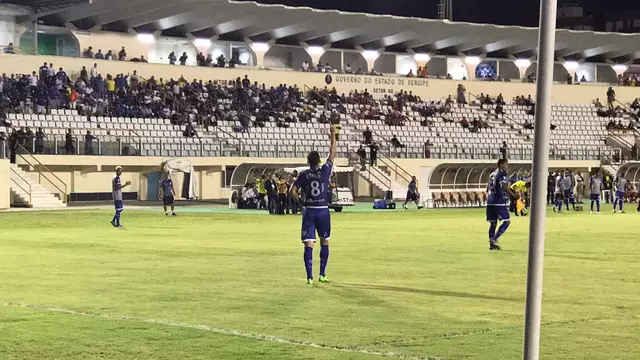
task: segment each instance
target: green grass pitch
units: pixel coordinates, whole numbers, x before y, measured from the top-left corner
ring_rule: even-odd
[[[494,360],[521,358],[527,253],[528,219],[517,219],[502,240],[503,252],[489,252],[483,209],[376,212],[351,209],[332,215],[333,227],[331,254],[328,268],[329,284],[306,285],[299,236],[300,216],[271,216],[256,213],[214,212],[184,208],[177,218],[166,218],[160,210],[125,209],[122,219],[125,230],[110,227],[111,210],[7,213],[1,214],[0,245],[0,359],[123,359],[376,359],[380,358]],[[640,359],[640,274],[639,214],[611,214],[608,205],[604,214],[573,213],[548,215],[541,347],[543,359]],[[319,249],[314,252],[314,271],[317,277]]]

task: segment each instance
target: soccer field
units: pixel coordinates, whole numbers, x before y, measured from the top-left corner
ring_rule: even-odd
[[[182,209],[178,217],[166,218],[160,209],[144,210],[125,209],[122,219],[125,230],[110,227],[111,211],[81,210],[50,212],[3,213],[0,239],[0,359],[377,359],[388,357],[415,359],[465,359],[483,360],[516,359],[521,357],[526,272],[528,219],[517,219],[502,240],[503,252],[488,252],[487,227],[482,209],[372,212],[363,208],[332,215],[333,229],[328,273],[331,283],[306,286],[299,231],[300,216],[271,216],[255,212],[209,211],[199,208]],[[640,274],[639,216],[635,213],[610,215],[608,206],[605,214],[598,216],[585,213],[548,214],[542,337],[542,359],[638,359],[640,352]],[[314,253],[314,274],[319,270],[319,246]]]

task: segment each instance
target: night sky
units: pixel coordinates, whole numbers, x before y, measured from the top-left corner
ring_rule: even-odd
[[[453,0],[453,20],[457,21],[503,25],[538,26],[539,0]],[[344,11],[363,12],[377,14],[384,14],[437,19],[437,6],[440,0],[258,0],[259,3],[272,4],[282,4],[292,6],[305,6],[322,9],[335,9]],[[585,15],[594,14],[601,14],[607,11],[640,10],[640,0],[576,0],[570,1],[558,0],[559,5],[565,2],[582,3],[585,9]]]

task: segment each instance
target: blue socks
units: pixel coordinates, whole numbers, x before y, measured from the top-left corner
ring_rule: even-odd
[[[112,223],[116,225],[116,226],[120,226],[120,215],[122,211],[123,210],[116,210],[116,212],[112,220]]]
[[[489,239],[492,243],[495,239],[495,236],[497,224],[496,222],[492,222],[490,223],[489,232]]]
[[[510,225],[510,221],[505,221],[503,222],[502,222],[496,234],[495,238],[496,240],[502,236],[506,231]]]
[[[312,269],[313,259],[313,248],[304,246],[304,253],[303,260],[304,258],[305,267],[307,275],[307,279],[313,279]]]
[[[329,246],[327,245],[321,245],[320,256],[320,276],[326,276],[325,271],[327,264],[329,256]]]

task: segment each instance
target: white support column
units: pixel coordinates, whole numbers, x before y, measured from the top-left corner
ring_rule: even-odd
[[[611,65],[616,74],[616,79],[620,77],[620,76],[624,76],[624,75],[628,69],[628,68],[626,65],[622,64],[618,64],[614,65]]]
[[[517,59],[513,61],[519,71],[519,76],[521,80],[525,78],[527,69],[531,66],[531,61],[528,59]]]
[[[476,69],[479,64],[480,64],[481,60],[481,58],[476,56],[465,56],[467,57],[462,57],[461,59],[466,66],[467,72],[467,80],[475,80]]]
[[[266,53],[275,42],[276,41],[271,41],[267,43],[254,42],[247,38],[245,38],[245,42],[250,46],[256,57],[256,61],[255,66],[259,68],[264,68],[264,61]]]

